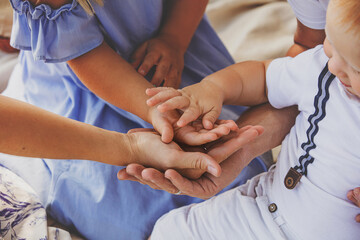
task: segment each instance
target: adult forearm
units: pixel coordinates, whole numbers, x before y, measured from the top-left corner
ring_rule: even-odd
[[[12,99],[0,95],[0,111],[1,115],[0,122],[1,129],[0,134],[0,151],[4,153],[21,156],[60,159],[85,159],[92,160],[119,165],[126,165],[129,158],[131,156],[129,144],[127,137],[123,134],[108,131],[83,123],[68,119],[46,111],[34,106]],[[122,156],[121,159],[117,156]]]
[[[294,124],[298,111],[296,106],[289,107],[282,109],[277,109],[273,108],[270,104],[264,104],[250,109],[243,114],[241,116],[238,121],[237,121],[240,127],[248,125],[260,125],[264,127],[264,133],[242,149],[239,157],[245,161],[242,167],[245,167],[252,159],[277,146],[281,144],[282,141],[289,132],[291,128]]]
[[[190,42],[192,37],[196,30],[202,18],[205,11],[208,0],[180,0],[182,1],[174,0],[167,1],[166,9],[163,21],[163,25],[160,30],[159,35],[164,35],[172,37],[173,44],[177,44],[179,49],[183,52],[185,52]]]
[[[69,65],[82,82],[94,93],[101,98],[114,105],[120,108],[130,112],[149,122],[148,115],[149,108],[146,104],[147,97],[144,90],[153,86],[143,77],[128,63],[115,52],[105,43],[103,44],[89,52],[75,59],[68,61]]]
[[[322,29],[312,29],[303,25],[298,19],[297,22],[297,28],[294,35],[294,43],[290,48],[287,53],[287,57],[288,56],[294,57],[302,52],[314,47],[320,44],[322,44],[326,36],[325,31]]]

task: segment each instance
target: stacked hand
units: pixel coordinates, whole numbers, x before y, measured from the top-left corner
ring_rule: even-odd
[[[178,88],[180,84],[181,80],[181,74],[183,70],[184,66],[184,52],[180,51],[178,47],[174,46],[173,41],[164,35],[149,40],[145,42],[133,53],[132,58],[132,64],[134,68],[136,68],[141,75],[146,76],[149,72],[151,68],[156,67],[155,72],[150,82],[155,86],[163,85],[164,86]]]
[[[177,122],[177,127],[184,127],[189,123],[198,119],[201,117],[203,125],[205,129],[212,129],[221,112],[223,101],[222,90],[217,85],[210,81],[203,80],[202,82],[184,88],[180,90],[175,90],[177,89],[163,87],[147,89],[146,94],[152,98],[147,99],[147,104],[151,107],[158,105],[157,108],[160,112],[164,113],[173,110],[178,109],[183,111],[183,113]]]
[[[137,181],[146,184],[155,189],[161,189],[172,193],[176,193],[180,190],[184,194],[205,199],[209,198],[218,192],[234,180],[242,167],[247,164],[247,159],[243,159],[243,152],[238,150],[253,140],[263,132],[263,128],[259,126],[248,126],[232,132],[231,134],[207,145],[208,150],[207,155],[217,162],[221,162],[226,159],[221,165],[222,171],[223,173],[220,178],[207,173],[204,174],[199,178],[195,180],[190,180],[184,177],[176,171],[172,169],[169,169],[163,172],[153,168],[146,168],[139,164],[129,164],[126,169],[119,170],[118,177],[121,180],[128,180]],[[190,154],[194,154],[197,152],[204,152],[203,147],[194,147],[188,146],[183,148]],[[177,156],[177,161],[181,161],[181,157]]]
[[[122,169],[118,174],[118,179],[137,181],[157,189],[162,189],[172,193],[181,192],[188,195],[204,198],[211,197],[232,181],[250,160],[241,158],[242,151],[237,151],[264,132],[261,126],[249,126],[239,129],[235,122],[228,120],[218,120],[221,110],[224,98],[221,87],[212,81],[205,79],[203,81],[180,90],[164,87],[147,89],[146,94],[151,97],[146,103],[150,107],[149,117],[156,131],[160,133],[162,141],[177,150],[179,152],[169,155],[171,163],[160,166],[149,162],[154,168],[146,168],[141,164],[129,164],[126,169]],[[218,163],[230,158],[221,165],[227,174],[218,179],[221,170],[210,160],[202,162],[208,167],[190,167],[186,168],[180,156],[180,152],[185,150],[189,155],[194,154],[207,153],[208,158]],[[158,159],[164,161],[164,154]],[[180,145],[170,141],[174,140]],[[175,165],[172,161],[179,162]],[[236,152],[235,156],[229,157]],[[204,174],[206,168],[208,173]],[[169,168],[164,172],[160,171]]]
[[[154,127],[161,135],[161,140],[165,143],[172,143],[171,141],[175,139],[177,143],[184,145],[194,146],[198,146],[210,142],[212,142],[222,137],[228,135],[232,131],[238,131],[238,126],[234,121],[230,120],[218,120],[212,125],[213,127],[209,129],[204,128],[201,120],[195,120],[184,126],[179,127],[177,123],[181,116],[179,112],[175,110],[169,110],[164,112],[160,112],[157,107],[152,107],[149,112],[151,121]],[[192,179],[197,179],[206,171],[194,168],[180,172],[185,176]],[[190,151],[195,151],[193,147]],[[177,161],[182,161],[179,157]],[[166,166],[170,167],[168,163]]]
[[[203,128],[201,121],[194,121],[189,124],[179,127],[177,122],[181,116],[178,111],[174,110],[160,112],[156,107],[152,107],[149,112],[150,117],[149,118],[153,124],[154,127],[161,135],[162,142],[169,143],[174,139],[178,142],[183,143],[190,145],[199,145],[214,141],[223,136],[227,135],[238,128],[235,122],[231,120],[220,120],[216,121],[213,128],[207,129]]]
[[[151,129],[134,129],[128,132],[130,148],[132,151],[132,159],[129,159],[129,163],[137,163],[146,166],[151,166],[159,170],[165,170],[169,168],[182,169],[201,169],[202,172],[207,171],[215,176],[219,176],[221,172],[220,166],[214,158],[199,151],[197,152],[187,152],[182,150],[179,145],[174,142],[166,143],[162,142],[158,133]]]

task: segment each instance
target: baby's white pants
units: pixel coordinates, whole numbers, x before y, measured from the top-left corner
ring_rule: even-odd
[[[169,239],[184,239],[188,240],[193,239],[197,240],[204,239],[208,240],[213,239],[242,239],[246,240],[257,239],[262,240],[299,239],[285,221],[279,212],[275,203],[271,202],[268,195],[273,179],[273,173],[274,167],[267,172],[254,177],[245,184],[237,188],[233,189],[211,199],[199,204],[194,204],[173,210],[159,219],[156,224],[152,233],[151,240]]]

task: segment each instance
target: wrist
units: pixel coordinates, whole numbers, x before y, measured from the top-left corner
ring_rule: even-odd
[[[202,85],[203,85],[201,89],[210,89],[208,90],[203,90],[206,91],[211,92],[212,96],[217,97],[218,97],[221,102],[221,104],[224,104],[225,100],[225,97],[224,90],[220,84],[216,81],[216,78],[213,78],[210,74],[210,76],[204,78],[200,83]]]
[[[140,163],[139,158],[140,151],[139,144],[139,137],[138,139],[136,134],[134,134],[129,133],[124,135],[124,140],[126,144],[127,153],[125,163],[124,165],[127,165],[133,163]]]
[[[187,38],[187,37],[183,35],[179,35],[178,33],[166,32],[168,31],[164,30],[159,33],[158,38],[165,42],[174,49],[181,53],[183,56],[187,50],[189,43],[190,45],[191,38]]]
[[[153,125],[154,125],[153,120],[154,122],[154,114],[156,110],[157,112],[157,105],[150,107],[148,107],[147,118],[147,120],[146,121]]]
[[[102,148],[101,151],[100,161],[108,164],[120,166],[125,166],[133,162],[134,162],[134,142],[132,134],[125,134],[117,132],[112,131],[108,131],[109,135],[106,139],[105,144],[98,144]]]

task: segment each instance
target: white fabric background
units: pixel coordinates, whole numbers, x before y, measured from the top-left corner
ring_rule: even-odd
[[[283,0],[211,0],[206,11],[210,21],[217,32],[236,61],[251,60],[261,60],[284,56],[289,48],[293,43],[293,37],[296,27],[296,18],[289,4]]]

